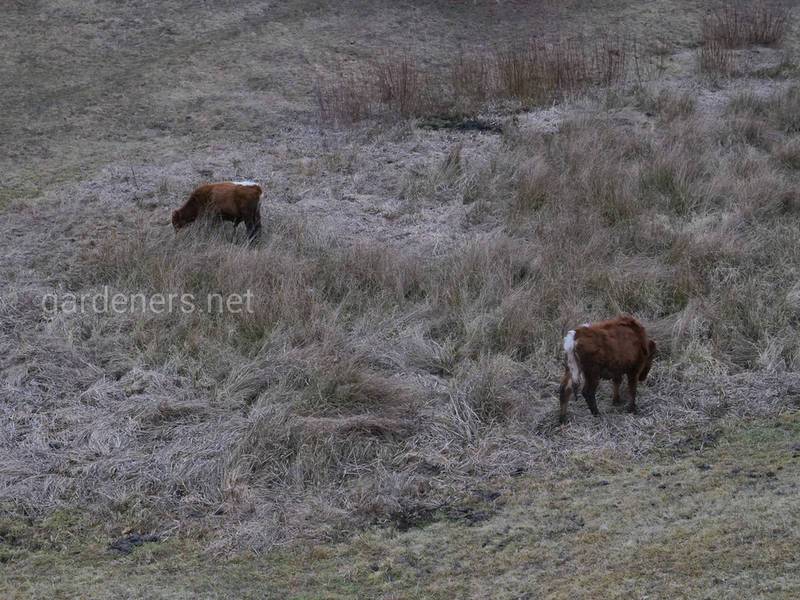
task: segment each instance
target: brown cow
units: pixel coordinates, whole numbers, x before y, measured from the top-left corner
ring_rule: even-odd
[[[225,221],[233,221],[235,227],[243,221],[246,227],[249,239],[253,240],[260,231],[261,223],[259,204],[262,191],[259,185],[252,181],[237,181],[206,184],[195,189],[183,206],[172,212],[172,224],[176,231],[194,221],[202,214],[208,214]]]
[[[560,411],[560,422],[565,423],[567,414],[567,405],[572,394],[577,398],[581,391],[593,415],[599,416],[595,395],[600,379],[610,379],[613,383],[613,404],[621,404],[619,387],[623,376],[627,376],[628,388],[630,397],[627,408],[629,412],[636,412],[636,392],[638,382],[645,380],[650,370],[656,350],[656,343],[649,339],[643,326],[632,316],[622,315],[612,319],[593,324],[585,324],[569,332],[564,339],[564,350],[566,354],[566,367],[559,389]]]

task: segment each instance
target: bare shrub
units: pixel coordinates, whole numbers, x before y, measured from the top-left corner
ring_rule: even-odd
[[[433,78],[419,67],[415,58],[408,54],[397,54],[387,53],[375,62],[372,67],[372,74],[380,103],[393,112],[403,117],[418,116],[435,109],[441,100],[437,92]]]
[[[467,54],[462,51],[451,67],[451,83],[456,100],[463,100],[473,103],[483,103],[495,94],[495,73],[493,63],[485,53],[479,53]]]
[[[605,86],[610,86],[624,80],[628,67],[628,49],[629,43],[620,35],[613,35],[607,34],[601,36],[595,41],[592,54],[592,61],[591,65],[593,82]],[[634,46],[632,51],[636,56],[636,50]]]
[[[317,83],[317,96],[321,117],[329,122],[352,123],[373,116],[378,106],[386,114],[407,118],[428,115],[452,114],[459,115],[474,113],[481,105],[498,98],[512,98],[526,102],[539,103],[557,100],[579,92],[592,85],[610,86],[625,80],[629,69],[629,48],[633,49],[637,74],[641,78],[641,66],[636,48],[621,35],[604,35],[590,42],[582,38],[561,37],[551,43],[540,40],[510,43],[491,52],[482,49],[468,53],[462,51],[449,67],[449,77],[444,78],[420,67],[416,58],[407,53],[387,52],[372,62],[372,66],[360,75],[343,72],[335,73],[328,81]]]
[[[325,122],[340,125],[352,124],[370,117],[373,113],[374,94],[371,83],[361,75],[345,72],[340,72],[327,79],[317,81],[315,92],[321,119]]]
[[[591,64],[584,48],[576,40],[564,39],[550,46],[537,40],[524,44],[514,44],[498,50],[495,54],[501,93],[507,96],[535,102],[540,102],[572,93],[582,88],[590,80]]]
[[[451,103],[446,99],[442,83],[420,67],[416,59],[411,54],[386,52],[357,74],[347,71],[340,71],[317,83],[315,92],[322,121],[337,124],[352,124],[368,118],[384,115],[406,118],[448,111]]]
[[[702,73],[714,76],[730,76],[734,74],[736,70],[736,59],[734,54],[726,45],[715,39],[707,39],[697,51],[698,70]]]
[[[628,44],[623,37],[607,35],[601,37],[592,44],[581,38],[561,38],[551,44],[536,40],[525,43],[514,43],[498,49],[495,53],[498,84],[500,93],[506,96],[537,102],[557,99],[577,92],[591,85],[609,86],[624,80],[628,69]]]
[[[769,46],[779,44],[783,39],[787,28],[788,13],[784,7],[775,3],[758,1],[751,3],[727,3],[709,12],[703,20],[703,40],[705,44],[711,43],[728,49],[739,48],[754,44]]]

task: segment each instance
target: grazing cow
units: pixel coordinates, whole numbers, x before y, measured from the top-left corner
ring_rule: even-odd
[[[260,233],[261,223],[259,205],[262,190],[256,182],[250,181],[236,181],[206,184],[195,189],[183,206],[172,212],[172,224],[176,231],[194,221],[202,214],[208,214],[225,221],[233,221],[235,227],[243,221],[246,227],[249,239],[252,240]]]
[[[560,411],[560,422],[565,423],[567,414],[567,405],[571,396],[577,397],[581,391],[593,415],[599,416],[595,395],[601,379],[610,379],[613,384],[613,404],[620,404],[620,386],[623,376],[627,376],[629,399],[627,408],[629,412],[636,412],[636,392],[638,382],[645,380],[650,370],[656,350],[656,343],[649,339],[643,326],[632,316],[622,315],[612,319],[593,324],[585,324],[569,332],[564,339],[564,350],[566,354],[566,367],[559,389]]]

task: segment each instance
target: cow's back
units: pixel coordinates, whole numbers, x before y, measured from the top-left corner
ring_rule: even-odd
[[[612,319],[579,327],[575,330],[576,350],[578,356],[585,368],[591,369],[592,364],[603,365],[608,373],[602,373],[606,378],[616,373],[625,373],[639,365],[647,356],[647,336],[643,327],[635,318],[628,316],[622,316]]]
[[[202,186],[197,190],[204,199],[207,208],[218,212],[224,216],[238,218],[256,211],[261,194],[261,188],[256,185],[243,185],[230,182],[219,183]]]

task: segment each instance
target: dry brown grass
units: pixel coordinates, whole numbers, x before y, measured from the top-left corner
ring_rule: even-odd
[[[448,107],[443,104],[441,86],[433,76],[420,67],[416,58],[412,54],[385,52],[357,73],[340,71],[317,81],[315,88],[320,116],[323,122],[342,125],[350,124],[377,116],[407,118],[428,114],[436,114],[447,111]]]
[[[709,11],[703,20],[702,35],[702,42],[697,52],[698,71],[707,75],[728,77],[738,73],[738,62],[735,50],[753,45],[776,46],[781,44],[785,35],[788,19],[787,9],[782,4],[761,1],[752,3],[727,3]]]
[[[470,101],[480,105],[495,95],[497,86],[495,66],[487,52],[475,52],[468,54],[462,51],[451,67],[451,82],[455,98]]]
[[[704,42],[697,52],[698,66],[700,72],[709,75],[713,75],[732,76],[736,71],[736,56],[730,48],[716,39],[709,39]]]
[[[754,45],[772,46],[780,44],[785,36],[788,20],[788,12],[782,4],[760,0],[755,2],[726,3],[719,7],[712,9],[706,16],[703,22],[703,39],[706,44],[718,45],[724,48],[731,49]]]
[[[301,530],[332,536],[331,529],[383,521],[401,508],[432,506],[477,473],[546,468],[577,451],[635,456],[655,448],[677,428],[706,425],[720,397],[703,381],[726,381],[740,369],[795,370],[800,362],[795,324],[797,292],[788,273],[796,262],[797,232],[789,223],[800,207],[782,148],[736,133],[743,114],[757,119],[763,141],[785,135],[785,112],[795,95],[792,90],[772,98],[740,101],[716,123],[688,109],[686,101],[661,100],[667,115],[654,133],[622,127],[599,117],[568,122],[555,134],[508,134],[488,167],[469,163],[455,144],[435,167],[454,189],[476,179],[485,198],[484,223],[495,223],[494,233],[429,256],[364,241],[355,245],[290,218],[272,218],[266,238],[256,248],[229,242],[229,236],[202,224],[176,236],[171,231],[141,226],[86,252],[69,285],[149,292],[230,293],[250,289],[256,298],[252,315],[148,315],[136,320],[96,316],[56,317],[48,331],[63,331],[80,356],[101,353],[119,374],[115,381],[86,371],[74,383],[78,392],[49,419],[65,411],[79,422],[58,435],[60,447],[42,465],[34,448],[16,453],[16,468],[7,476],[5,497],[32,511],[79,502],[140,525],[154,526],[168,515],[222,514],[243,524],[219,542],[264,547]],[[556,431],[553,395],[560,365],[558,349],[565,327],[622,311],[633,312],[650,324],[661,348],[653,386],[642,391],[642,418],[619,416],[602,403],[607,419],[598,424],[578,408],[568,429]],[[761,395],[748,392],[726,398],[722,415],[769,414],[785,406],[777,392]],[[58,336],[49,334],[30,349],[28,359],[49,354],[48,365],[61,364]],[[32,435],[37,421],[17,413],[14,434]],[[48,387],[73,376],[46,366]],[[310,505],[325,517],[314,526],[303,519]],[[692,385],[692,405],[673,400],[686,394]],[[53,411],[49,392],[38,401]],[[41,443],[53,443],[53,434],[41,432]],[[428,475],[440,473],[433,488]]]
[[[319,80],[316,85],[315,90],[320,116],[323,121],[339,125],[350,124],[358,122],[368,118],[373,115],[373,96],[362,76],[351,73],[340,73],[329,80]]]
[[[374,127],[329,132],[293,119],[294,132],[240,150],[267,128],[257,119],[225,150],[200,150],[173,172],[148,157],[151,175],[117,166],[86,182],[34,206],[20,202],[0,225],[11,260],[2,272],[13,284],[1,292],[0,355],[3,361],[0,502],[9,515],[24,518],[80,509],[115,533],[125,528],[218,534],[205,538],[214,549],[244,546],[260,550],[300,537],[336,540],[366,525],[398,523],[407,514],[424,514],[494,476],[501,486],[515,472],[551,473],[554,467],[590,471],[600,464],[628,465],[651,452],[673,455],[678,441],[756,416],[775,416],[797,405],[789,391],[800,363],[797,218],[800,208],[796,185],[797,90],[737,98],[728,112],[715,112],[689,92],[667,92],[646,100],[654,115],[633,109],[620,89],[622,109],[600,105],[585,91],[617,84],[634,70],[632,51],[615,38],[592,41],[564,37],[548,44],[536,42],[465,53],[451,70],[446,59],[363,52],[364,71],[344,70],[318,89],[319,109],[328,120],[345,124],[376,117]],[[626,310],[646,321],[662,349],[636,418],[616,412],[603,397],[599,422],[576,406],[569,427],[557,428],[554,398],[565,328]],[[176,235],[162,224],[181,190],[198,177],[238,175],[239,168],[267,176],[262,243],[250,247],[205,223]],[[252,314],[43,315],[36,302],[46,290],[90,291],[105,285],[124,292],[223,294],[252,290],[256,303]],[[495,111],[503,132],[422,131],[382,120],[441,111]],[[543,110],[511,118],[505,108],[558,100],[558,121],[542,125]],[[337,218],[358,201],[363,211]],[[391,213],[398,198],[412,205]],[[564,100],[581,95],[578,108]]]
[[[642,66],[639,61],[637,44],[622,36],[605,35],[590,42],[583,38],[563,36],[550,43],[537,39],[500,45],[494,49],[482,48],[460,53],[446,70],[447,75],[422,68],[411,54],[385,52],[358,76],[343,72],[334,73],[318,82],[316,87],[320,115],[323,121],[346,124],[375,116],[369,107],[380,107],[383,114],[405,118],[426,115],[473,114],[491,102],[509,98],[531,104],[544,104],[560,101],[586,91],[592,86],[615,86],[634,76],[641,77]]]

